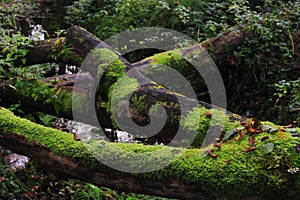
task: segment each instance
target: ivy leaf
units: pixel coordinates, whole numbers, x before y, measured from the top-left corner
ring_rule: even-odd
[[[235,135],[236,129],[233,129],[227,132],[226,133],[223,138],[223,140],[228,140],[234,133]]]
[[[265,155],[266,154],[267,154],[273,151],[274,147],[274,144],[272,143],[268,143],[263,145],[260,147],[260,152]]]
[[[272,133],[278,131],[278,129],[273,127],[274,126],[266,125],[262,125],[262,130],[263,132],[267,132]]]
[[[20,51],[21,55],[24,57],[28,52],[28,50],[23,49],[21,50]]]
[[[21,61],[24,65],[25,64],[27,60],[26,58],[22,58]]]
[[[287,128],[287,131],[291,133],[297,133],[297,130],[293,128]]]
[[[237,127],[236,130],[241,131],[245,130],[245,127]]]

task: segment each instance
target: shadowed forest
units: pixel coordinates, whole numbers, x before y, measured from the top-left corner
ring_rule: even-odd
[[[17,0],[11,1],[1,0],[0,5],[0,194],[0,199],[211,199],[300,199],[300,194],[300,27],[300,1],[248,0],[83,0]],[[163,81],[178,84],[173,86]]]

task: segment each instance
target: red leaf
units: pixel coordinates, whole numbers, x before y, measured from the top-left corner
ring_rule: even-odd
[[[249,138],[248,141],[249,141],[249,145],[252,146],[254,144],[255,138]]]
[[[239,123],[242,125],[245,126],[249,123],[244,121]]]

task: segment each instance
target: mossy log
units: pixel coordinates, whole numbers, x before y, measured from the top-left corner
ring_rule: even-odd
[[[211,48],[214,44],[215,54],[216,57],[221,56],[226,52],[223,48],[225,43],[234,49],[246,36],[246,32],[240,31],[236,31],[237,34],[230,33],[224,33],[224,40],[219,38],[212,39],[194,47],[169,51],[149,57],[142,61],[132,64],[130,63],[117,52],[112,50],[112,48],[84,29],[78,26],[74,26],[69,29],[65,38],[52,39],[41,42],[31,50],[27,57],[27,64],[34,64],[53,61],[74,64],[79,64],[89,53],[94,54],[99,57],[100,65],[105,65],[112,72],[112,76],[108,75],[104,77],[104,82],[99,89],[97,100],[97,107],[98,119],[102,127],[113,127],[113,120],[111,120],[110,97],[109,91],[115,87],[114,85],[126,72],[135,70],[136,75],[134,79],[138,79],[152,73],[157,64],[171,66],[180,73],[193,79],[199,76],[185,58],[190,56],[194,52],[203,52],[202,47]],[[158,103],[164,107],[167,111],[168,117],[166,125],[156,137],[163,141],[167,141],[173,138],[173,134],[177,132],[180,116],[183,114],[187,117],[187,113],[181,113],[180,106],[177,98],[181,99],[182,104],[199,103],[195,98],[185,97],[180,94],[176,96],[174,92],[150,80],[149,84],[139,87],[135,84],[136,80],[132,80],[131,84],[135,85],[135,90],[126,91],[128,88],[123,88],[121,96],[126,97],[128,92],[134,92],[135,94],[131,99],[135,98],[140,101],[135,109],[132,105],[130,115],[138,124],[143,125],[149,123],[149,110],[151,106]],[[68,77],[68,87],[72,86],[72,79],[74,83],[74,76],[64,75],[64,76],[48,78],[48,82],[52,79],[51,86],[56,85],[56,89],[50,95],[44,95],[38,98],[33,93],[25,93],[21,91],[8,88],[2,88],[1,96],[3,101],[3,105],[7,105],[10,103],[22,102],[24,110],[39,111],[64,117],[71,119],[73,118],[72,111],[72,93],[60,90],[60,87],[65,84],[56,80]],[[92,67],[91,71],[88,71],[92,78],[98,78],[94,76],[99,68],[99,60],[95,63],[89,63]],[[207,92],[206,84],[202,81],[195,89],[199,92]],[[81,99],[90,93],[87,89],[83,89],[84,94],[77,92],[77,96]],[[48,87],[40,81],[33,87],[41,87],[41,91]],[[129,112],[119,112],[121,118],[126,116]],[[53,93],[59,98],[50,100]],[[90,114],[82,112],[82,119],[88,119],[83,116]],[[200,101],[203,106],[210,106],[210,105]],[[102,48],[110,51],[109,52],[100,50]],[[156,75],[162,73],[155,71]],[[119,103],[120,108],[124,107]],[[76,78],[85,74],[80,74]],[[118,97],[120,102],[122,99]],[[159,70],[166,70],[161,68]]]
[[[63,178],[75,178],[101,186],[109,187],[119,191],[140,193],[182,199],[268,199],[300,199],[300,174],[296,169],[300,164],[300,154],[295,151],[295,145],[299,144],[299,138],[293,136],[284,129],[276,129],[276,125],[265,122],[261,123],[272,126],[276,131],[264,131],[257,133],[245,132],[244,138],[240,141],[230,138],[214,148],[214,154],[201,156],[207,153],[204,149],[189,149],[164,146],[153,146],[137,144],[111,143],[100,140],[85,142],[75,140],[72,134],[41,126],[15,116],[8,110],[0,107],[0,145],[22,154],[30,157],[51,173]],[[148,160],[130,160],[129,154],[141,154],[149,152],[148,158],[154,162],[160,163],[162,158],[172,158],[172,163],[156,171],[135,174],[117,171],[106,166],[99,161],[102,157],[107,157],[113,162],[121,162],[123,166],[146,167],[142,164]],[[270,143],[274,145],[274,150],[265,152],[263,146]],[[152,155],[154,151],[160,151],[159,158]],[[256,148],[248,151],[249,145]],[[250,138],[256,138],[251,140],[254,144],[249,144]],[[94,154],[97,150],[100,154]],[[123,151],[119,151],[120,147]]]
[[[54,38],[39,42],[34,44],[34,47],[30,49],[30,51],[26,58],[28,59],[25,65],[29,65],[45,63],[50,62],[59,62],[63,63],[72,64],[79,66],[90,50],[94,49],[98,45],[104,45],[102,47],[111,48],[98,38],[84,29],[78,26],[73,26],[69,28],[65,38]],[[211,38],[199,44],[201,47],[206,49],[210,51],[214,60],[217,64],[227,62],[228,57],[237,47],[243,43],[245,39],[251,37],[253,33],[250,31],[246,31],[244,27],[231,29],[216,37]],[[185,53],[200,47],[197,44],[189,49],[185,49]],[[125,62],[127,60],[120,58]],[[140,53],[137,50],[136,53]],[[142,57],[141,55],[138,57]]]

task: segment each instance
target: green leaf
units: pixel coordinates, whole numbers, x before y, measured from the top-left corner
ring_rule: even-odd
[[[260,147],[260,152],[265,155],[266,154],[267,154],[273,151],[274,147],[274,144],[272,143],[268,143],[263,145]]]
[[[28,50],[24,49],[22,50],[20,50],[21,55],[24,57],[28,52]]]
[[[241,131],[242,131],[246,128],[244,127],[237,127],[236,130]]]
[[[27,60],[26,58],[22,58],[21,60],[22,64],[25,64]]]
[[[35,95],[34,97],[34,101],[37,101],[39,97],[39,95]]]
[[[234,133],[235,135],[236,129],[232,129],[232,130],[226,132],[226,133],[223,138],[223,140],[228,140]]]
[[[291,133],[297,133],[297,130],[293,128],[287,128],[287,132],[288,131]]]
[[[12,53],[8,53],[6,57],[9,58],[11,58],[14,53],[15,52],[10,52]]]
[[[60,110],[60,106],[56,104],[55,103],[54,107],[56,114],[59,114]]]
[[[262,125],[262,130],[263,132],[267,132],[271,133],[279,131],[277,130],[279,129],[272,127],[274,126],[266,125]]]

